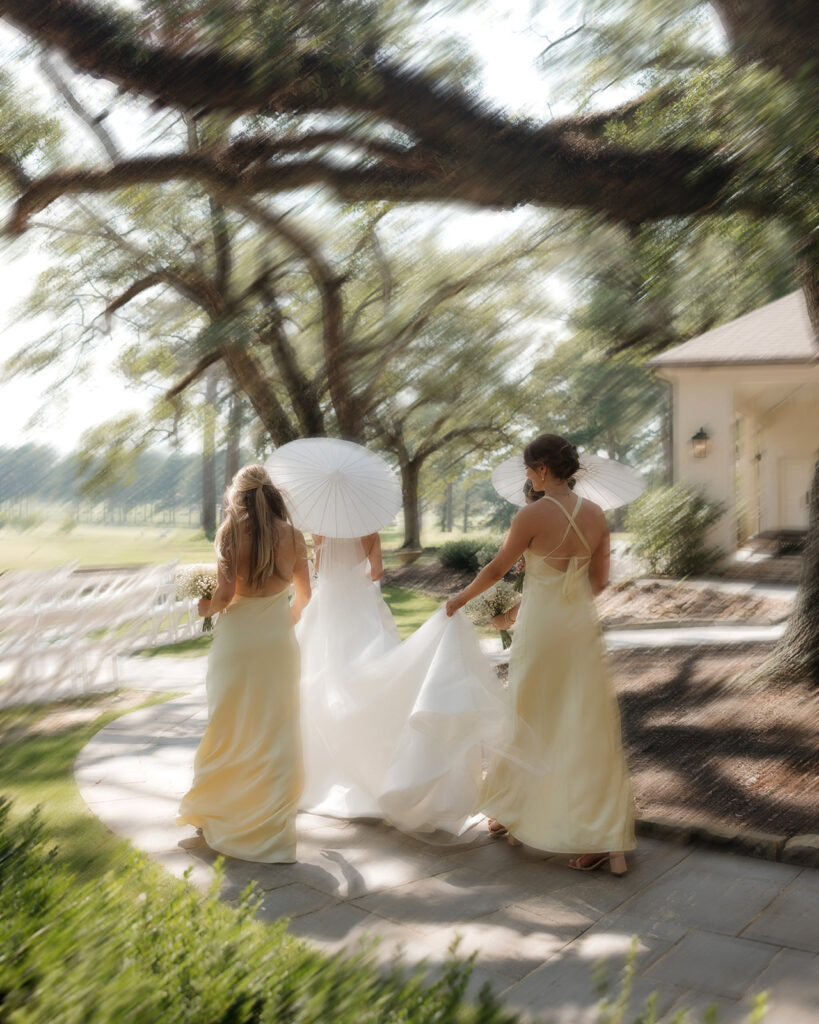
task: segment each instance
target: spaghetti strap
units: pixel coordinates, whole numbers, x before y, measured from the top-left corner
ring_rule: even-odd
[[[583,534],[580,530],[575,520],[576,515],[583,500],[582,496],[577,496],[577,501],[571,514],[566,509],[563,505],[554,498],[548,495],[544,495],[540,500],[546,500],[550,501],[558,507],[566,517],[568,521],[567,527],[561,539],[552,551],[557,550],[565,541],[569,533],[572,528],[591,557],[592,551],[591,547]],[[547,555],[541,557],[553,557],[551,552]]]

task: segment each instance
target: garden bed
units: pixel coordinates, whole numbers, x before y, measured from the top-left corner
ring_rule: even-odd
[[[644,625],[654,623],[718,621],[722,623],[767,624],[783,621],[790,612],[792,597],[789,592],[773,595],[716,586],[704,581],[691,582],[654,579],[624,580],[611,586],[596,601],[601,622],[605,627]],[[444,568],[436,563],[387,569],[384,580],[393,585],[421,591],[441,601],[474,579],[474,573]]]

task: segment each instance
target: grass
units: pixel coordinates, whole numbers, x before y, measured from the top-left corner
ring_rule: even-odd
[[[440,605],[439,601],[424,595],[405,589],[389,586],[385,586],[382,591],[383,596],[392,613],[402,639],[408,636],[421,626]]]
[[[110,695],[83,698],[45,705],[8,709],[0,712],[0,743],[3,753],[0,762],[0,792],[13,800],[13,817],[18,820],[37,808],[49,839],[57,844],[56,861],[64,865],[84,881],[94,878],[131,856],[129,844],[111,834],[89,810],[82,799],[73,777],[73,764],[79,753],[97,731],[124,713],[169,699],[172,695],[161,694],[146,701],[123,702],[114,710],[104,706],[112,700]]]
[[[78,562],[82,567],[139,565],[177,560],[184,563],[209,562],[214,561],[213,546],[198,529],[146,526],[108,526],[80,524],[70,534],[62,533],[55,522],[47,522],[29,531],[18,531],[7,527],[0,530],[0,571],[44,568]]]

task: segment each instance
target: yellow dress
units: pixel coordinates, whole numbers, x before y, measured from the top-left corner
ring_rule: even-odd
[[[505,825],[513,836],[530,846],[546,851],[575,854],[626,850],[635,848],[633,797],[621,739],[619,712],[609,679],[605,651],[587,575],[591,550],[575,521],[582,499],[578,499],[571,517],[560,503],[549,497],[569,519],[564,539],[572,528],[590,554],[570,557],[565,573],[549,564],[545,557],[527,551],[524,594],[515,629],[509,667],[508,709],[513,735],[520,720],[539,740],[543,762],[539,768],[522,765],[519,759],[500,752],[493,755],[481,794],[481,811]]]
[[[222,854],[244,860],[263,863],[293,862],[296,855],[296,812],[303,785],[303,774],[299,714],[299,651],[294,632],[287,591],[268,597],[235,597],[216,625],[207,674],[209,721],[195,757],[193,785],[181,801],[176,823],[200,827],[209,846]]]

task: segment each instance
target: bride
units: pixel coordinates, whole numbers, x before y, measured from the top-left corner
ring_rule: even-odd
[[[442,607],[410,637],[401,643],[392,616],[381,595],[379,582],[383,570],[378,536],[372,535],[350,540],[316,537],[318,582],[297,631],[302,653],[301,707],[306,782],[301,807],[313,812],[343,818],[381,818],[403,831],[444,842],[461,835],[480,818],[473,815],[481,784],[483,743],[498,732],[503,716],[502,694],[494,673],[480,650],[473,628],[466,618],[447,619]]]
[[[356,717],[350,702],[350,677],[356,666],[395,648],[400,640],[393,618],[381,595],[379,582],[383,573],[380,539],[377,533],[358,538],[344,539],[314,535],[314,565],[318,577],[311,601],[295,631],[302,651],[301,699],[303,739],[306,777],[301,806],[316,813],[346,818],[381,816],[375,795],[359,772],[348,771],[349,748],[362,737],[348,734],[339,726],[343,720],[349,725]]]

